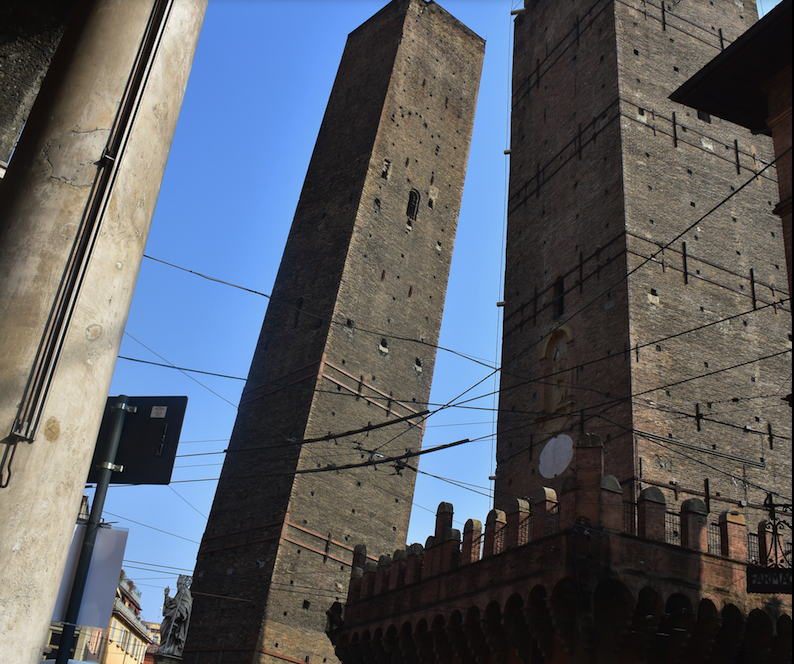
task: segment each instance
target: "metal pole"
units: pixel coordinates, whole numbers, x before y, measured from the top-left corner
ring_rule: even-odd
[[[102,453],[98,456],[98,477],[94,500],[89,517],[66,613],[61,640],[55,664],[67,664],[74,641],[74,637],[89,570],[105,500],[112,472],[123,470],[114,464],[126,414],[129,410],[128,401],[129,397],[121,394],[113,408],[113,412],[108,434],[105,440],[97,439],[97,447]]]

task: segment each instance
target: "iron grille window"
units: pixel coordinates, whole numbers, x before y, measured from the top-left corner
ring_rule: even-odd
[[[717,523],[709,523],[707,526],[707,542],[708,552],[717,555],[721,555],[721,542],[719,526]],[[748,541],[748,552],[749,550],[749,539]]]
[[[667,543],[679,546],[681,545],[681,538],[680,515],[676,513],[666,512],[665,517],[665,537]]]
[[[761,565],[760,556],[759,535],[756,533],[749,532],[748,535],[747,547],[748,555],[748,562],[752,564]]]
[[[629,501],[623,501],[623,526],[624,532],[633,535],[637,535],[637,519],[636,504]]]

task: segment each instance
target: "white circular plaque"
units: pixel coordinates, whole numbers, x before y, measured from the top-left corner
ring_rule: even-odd
[[[570,436],[563,434],[559,434],[548,441],[544,447],[539,460],[539,470],[542,476],[546,478],[551,478],[555,477],[561,473],[567,468],[571,461],[573,456],[573,442]]]

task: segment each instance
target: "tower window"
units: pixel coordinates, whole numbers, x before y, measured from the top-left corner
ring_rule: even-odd
[[[391,162],[387,159],[384,159],[383,164],[381,175],[382,179],[388,179]]]
[[[707,123],[711,123],[711,118],[710,114],[704,111],[698,109],[697,114],[698,118],[703,121]]]
[[[554,317],[558,319],[562,317],[564,313],[564,277],[560,277],[555,281],[553,292]]]
[[[406,213],[408,218],[412,220],[416,220],[419,207],[420,199],[420,195],[418,191],[414,189],[412,189],[409,194],[408,203]]]
[[[302,297],[297,300],[294,313],[293,329],[297,327],[299,322],[300,315],[303,305],[304,301]]]

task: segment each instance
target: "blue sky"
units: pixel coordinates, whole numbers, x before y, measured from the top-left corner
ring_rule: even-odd
[[[384,6],[386,0],[210,0],[147,247],[147,256],[265,294],[270,293],[347,34]],[[143,619],[159,622],[163,586],[175,587],[177,570],[192,571],[235,416],[243,381],[195,374],[119,359],[110,393],[134,395],[188,395],[189,401],[171,487],[110,487],[104,519],[130,529],[124,568],[143,593]],[[440,345],[494,366],[498,357],[502,262],[507,164],[511,11],[522,0],[448,0],[440,4],[488,42],[440,341]],[[245,378],[267,305],[266,298],[144,258],[120,356]],[[468,518],[486,519],[494,452],[491,434],[495,429],[495,378],[487,366],[442,350],[438,352],[431,402],[442,405],[482,380],[467,396],[482,396],[465,407],[451,408],[428,420],[425,448],[469,437],[474,442],[421,458],[420,471],[464,483],[462,487],[421,473],[418,478],[408,542],[422,542],[432,533],[435,509],[441,500],[453,502],[459,529]],[[763,0],[759,8],[769,11],[777,2]]]

